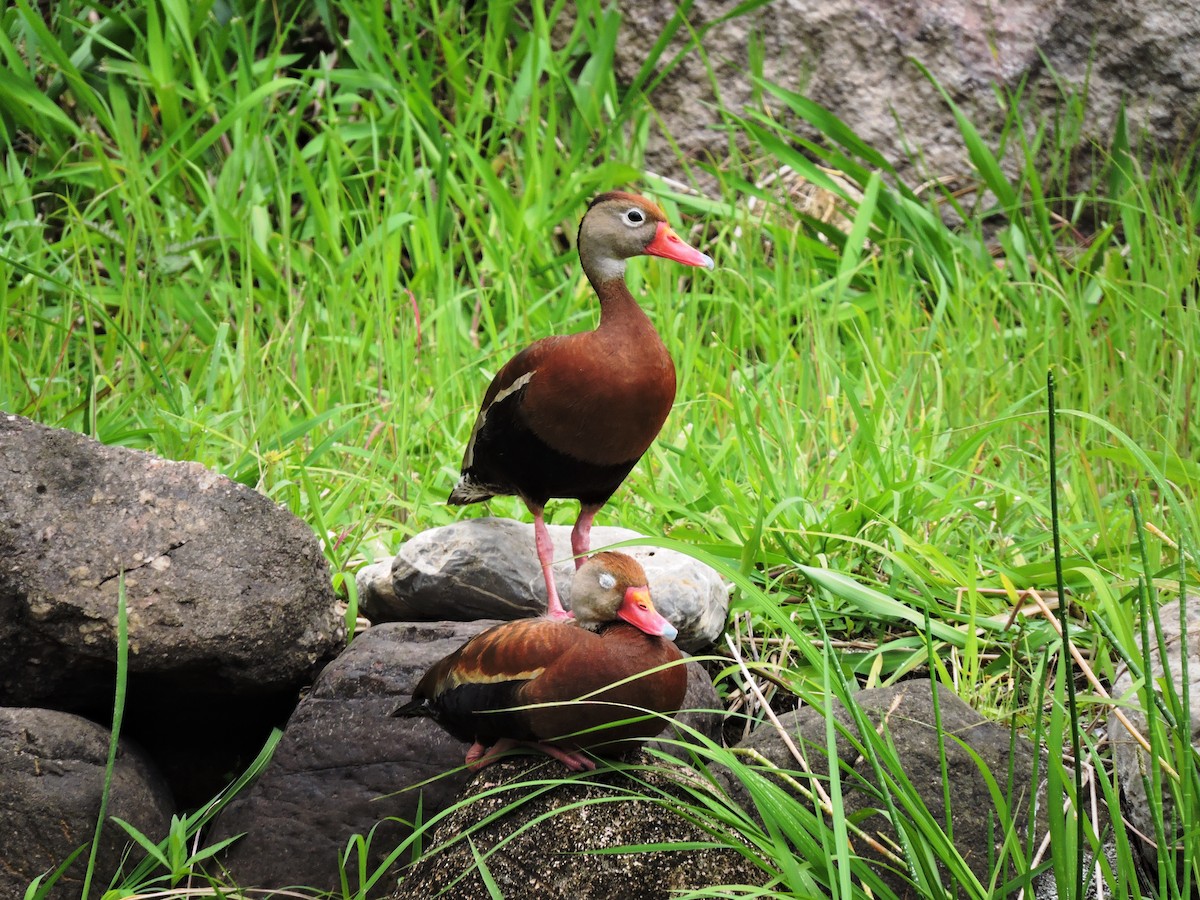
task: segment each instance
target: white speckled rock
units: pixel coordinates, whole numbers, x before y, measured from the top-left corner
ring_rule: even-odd
[[[471,620],[479,618],[518,618],[543,613],[546,604],[544,583],[536,555],[532,525],[501,518],[482,518],[466,520],[420,533],[402,545],[393,560],[377,563],[358,572],[357,581],[362,613],[373,621]],[[714,569],[674,550],[645,546],[621,549],[639,561],[646,570],[655,605],[679,630],[678,646],[690,652],[708,646],[723,631],[728,609],[728,588]],[[555,577],[565,606],[570,609],[570,584],[575,571],[570,548],[570,527],[550,526],[556,553]],[[592,530],[592,546],[595,551],[617,542],[645,537],[637,532],[617,527],[597,527]]]

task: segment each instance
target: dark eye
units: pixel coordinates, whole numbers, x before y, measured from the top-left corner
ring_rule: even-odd
[[[626,223],[632,226],[636,226],[642,224],[645,220],[645,216],[643,212],[635,207],[627,210],[623,217]]]

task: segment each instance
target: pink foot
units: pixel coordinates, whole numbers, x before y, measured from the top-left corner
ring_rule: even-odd
[[[491,759],[485,759],[489,751],[488,747],[477,741],[468,749],[465,759],[465,764],[474,771],[482,768],[492,761]]]
[[[538,749],[563,763],[570,770],[575,772],[596,770],[596,764],[594,760],[580,751],[570,752],[544,743],[529,743],[526,745]]]
[[[466,755],[466,765],[472,771],[479,771],[498,759],[509,750],[522,746],[542,752],[560,761],[571,771],[576,772],[596,769],[595,761],[580,751],[567,751],[546,743],[502,738],[489,748],[477,741],[471,746]]]
[[[478,771],[495,761],[507,751],[518,745],[518,742],[511,739],[501,739],[489,748],[477,741],[469,749],[466,756],[466,764],[471,771]]]

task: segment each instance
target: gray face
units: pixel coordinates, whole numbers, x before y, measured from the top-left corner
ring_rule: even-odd
[[[571,607],[578,624],[591,628],[613,620],[624,598],[625,584],[622,579],[610,571],[600,562],[591,559],[578,570],[572,583],[571,594]]]
[[[585,270],[596,279],[603,281],[624,275],[626,258],[643,254],[646,246],[654,239],[659,223],[663,220],[660,212],[632,199],[612,199],[598,203],[587,212],[581,225],[579,236],[579,251]]]

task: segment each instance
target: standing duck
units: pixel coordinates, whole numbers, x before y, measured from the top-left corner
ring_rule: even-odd
[[[506,622],[486,630],[431,667],[415,688],[411,701],[391,714],[402,717],[429,716],[456,738],[472,744],[466,756],[466,765],[478,770],[506,750],[523,745],[539,749],[564,763],[572,772],[595,768],[595,762],[582,751],[591,749],[611,755],[628,749],[636,739],[654,737],[664,728],[663,718],[642,712],[672,713],[681,708],[688,680],[680,651],[672,642],[677,630],[654,609],[641,565],[623,553],[596,553],[577,571],[572,586],[573,622],[543,617]]]
[[[466,448],[460,478],[449,497],[449,504],[462,505],[484,501],[495,495],[518,495],[534,517],[536,548],[545,579],[550,618],[569,618],[559,599],[552,574],[553,546],[544,518],[544,507],[550,498],[577,499],[581,510],[572,531],[572,547],[578,570],[590,548],[590,529],[594,518],[657,436],[672,406],[676,388],[674,364],[652,323],[635,301],[625,283],[625,260],[638,255],[658,256],[692,266],[714,267],[713,260],[678,238],[659,207],[641,196],[611,191],[595,198],[580,223],[577,245],[582,267],[600,302],[600,325],[593,331],[541,339],[515,356],[498,372],[486,392]]]

